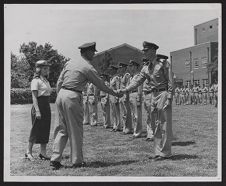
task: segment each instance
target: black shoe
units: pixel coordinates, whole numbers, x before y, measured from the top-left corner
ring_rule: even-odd
[[[35,161],[34,156],[33,158],[32,154],[28,153],[25,153],[25,158],[31,161]]]
[[[146,138],[145,141],[154,141],[154,138]]]
[[[43,156],[42,154],[39,154],[39,158],[42,160],[50,160],[50,157]]]
[[[77,168],[86,167],[88,165],[84,162],[76,164],[74,164],[70,167],[72,168]]]
[[[62,167],[64,166],[59,162],[57,161],[50,161],[50,166],[53,167],[53,170],[57,170],[61,168]]]
[[[169,157],[165,157],[159,156],[155,156],[153,159],[153,161],[161,161],[171,158]],[[149,159],[150,159],[150,158],[149,157]]]

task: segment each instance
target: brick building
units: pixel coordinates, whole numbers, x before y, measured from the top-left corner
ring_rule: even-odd
[[[141,65],[142,61],[143,54],[141,50],[130,45],[126,43],[123,44],[98,53],[94,56],[94,65],[97,70],[102,73],[103,72],[107,69],[110,64],[112,64],[116,65],[121,62],[128,63],[131,59],[136,61],[140,63]]]
[[[182,85],[187,85],[196,83],[202,86],[203,84],[207,85],[213,82],[213,77],[210,71],[208,73],[207,64],[213,61],[214,57],[218,55],[218,18],[210,21],[194,26],[194,46],[193,46],[175,51],[170,52],[170,58],[172,66],[172,70],[176,77],[176,84]]]

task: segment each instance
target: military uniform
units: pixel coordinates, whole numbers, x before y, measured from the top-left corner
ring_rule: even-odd
[[[194,86],[196,87],[193,87],[194,99],[194,104],[198,104],[199,98],[198,94],[199,90],[198,86]]]
[[[206,86],[202,89],[202,94],[203,98],[202,101],[203,99],[203,104],[207,104],[207,98],[208,88]]]
[[[193,90],[190,86],[189,89],[189,104],[193,104],[193,99],[194,95]]]
[[[91,64],[90,65],[92,59],[86,59],[86,51],[94,52],[96,43],[88,43],[79,47],[79,48],[84,56],[80,61],[76,62],[69,62],[66,67],[62,71],[58,80],[57,85],[59,92],[57,96],[56,103],[58,113],[59,117],[59,121],[56,126],[55,131],[55,136],[53,144],[53,153],[51,159],[50,165],[55,168],[59,168],[62,166],[59,162],[61,161],[63,151],[69,137],[71,152],[71,161],[75,167],[81,165],[83,161],[83,154],[82,150],[83,144],[83,101],[82,92],[88,81],[92,83],[102,90],[113,95],[119,95],[105,85],[103,80],[99,77],[97,72]]]
[[[85,87],[85,91],[83,91],[83,95],[85,95],[85,99],[83,100],[84,110],[84,118],[83,123],[84,125],[88,125],[90,124],[90,120],[89,107],[89,98],[88,91],[89,83],[87,83],[87,85]],[[85,94],[86,91],[86,96]]]
[[[126,134],[131,134],[132,132],[132,125],[131,110],[129,100],[130,100],[130,96],[129,94],[125,94],[121,99],[120,102],[121,108],[120,106],[121,115],[121,119],[123,127],[123,133]],[[128,73],[126,73],[121,80],[121,83],[120,88],[122,89],[129,85],[131,79],[131,75]]]
[[[209,102],[210,104],[214,104],[214,91],[213,84],[209,89]]]
[[[215,103],[215,107],[217,107],[218,103],[218,84],[214,84],[213,89],[214,87],[214,95]]]
[[[110,113],[110,100],[109,96],[110,96],[109,94],[103,91],[100,91],[101,105],[103,116],[103,127],[105,128],[109,128],[113,127],[111,126]],[[102,74],[102,76],[106,76],[105,85],[109,87],[110,87],[110,84],[108,80],[106,79],[108,79],[108,75],[104,74]]]
[[[121,131],[122,129],[120,118],[120,113],[119,98],[114,96],[110,96],[111,101],[111,105],[112,113],[111,121],[113,124],[113,131]],[[116,75],[111,79],[110,83],[110,87],[114,90],[118,90],[120,87],[120,77],[117,75]]]
[[[170,104],[165,107],[168,101],[172,100],[172,93],[173,89],[172,84],[172,74],[171,69],[168,62],[164,61],[165,62],[157,61],[155,58],[149,65],[145,65],[142,69],[137,78],[133,79],[132,83],[127,87],[126,87],[125,91],[130,91],[134,89],[145,81],[145,79],[148,79],[148,88],[150,92],[146,92],[146,102],[147,107],[151,110],[151,118],[152,122],[155,121],[154,126],[155,124],[154,139],[154,149],[155,157],[167,157],[171,156],[172,128],[172,105]],[[142,50],[147,50],[145,49],[154,45],[147,42],[143,42],[144,49]],[[155,49],[159,47],[157,46],[154,44]]]
[[[189,103],[189,88],[187,88],[189,87],[185,88],[185,104],[188,105]]]
[[[199,104],[202,104],[202,88],[200,87],[198,87],[198,94],[199,98],[198,101],[199,99]]]
[[[179,87],[176,87],[175,92],[175,101],[176,105],[180,105],[179,104],[180,90]]]

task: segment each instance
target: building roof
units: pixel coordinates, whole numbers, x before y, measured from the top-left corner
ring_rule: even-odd
[[[103,54],[106,52],[110,52],[111,51],[125,46],[134,50],[138,50],[137,51],[142,53],[143,52],[139,49],[133,46],[126,43],[124,43],[122,44],[117,46],[106,50],[98,53],[94,56],[97,56]]]

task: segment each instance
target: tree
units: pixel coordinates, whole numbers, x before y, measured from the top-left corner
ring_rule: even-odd
[[[25,58],[18,58],[15,54],[11,53],[11,88],[24,88],[29,86],[29,81],[27,77],[27,74],[29,74],[29,71],[30,67],[28,63],[27,63]]]
[[[60,73],[65,63],[70,60],[70,59],[63,56],[63,55],[60,54],[59,55],[57,50],[53,49],[53,46],[49,43],[45,43],[43,47],[43,45],[37,45],[37,43],[35,42],[30,42],[27,44],[23,43],[20,47],[20,53],[24,53],[22,54],[24,55],[26,60],[30,67],[30,72],[34,72],[35,68],[35,63],[39,60],[48,60],[51,66],[50,67],[50,72],[49,81],[51,85],[51,86],[55,86]],[[29,73],[28,76],[29,81],[31,81],[33,74],[34,73]]]

